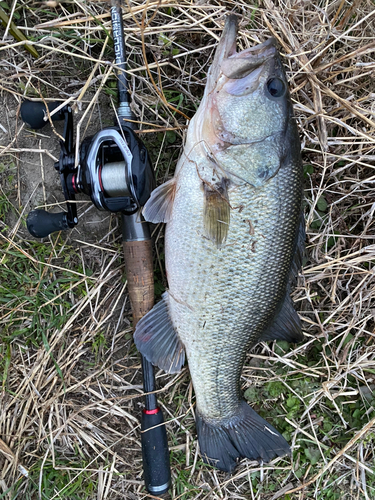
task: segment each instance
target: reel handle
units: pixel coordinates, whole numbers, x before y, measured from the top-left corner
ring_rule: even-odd
[[[21,105],[20,111],[22,120],[32,129],[40,129],[44,127],[49,122],[44,120],[44,118],[47,114],[46,107],[44,103],[40,101],[36,102],[28,100],[25,100]],[[53,121],[57,121],[64,120],[65,115],[63,109],[56,113],[51,117]],[[58,102],[52,102],[47,105],[50,113],[55,109],[62,103]]]
[[[26,224],[27,222],[27,228],[31,235],[37,238],[43,238],[54,232],[69,229],[69,225],[67,216],[67,212],[54,213],[50,213],[44,210],[40,209],[36,209],[28,213]]]

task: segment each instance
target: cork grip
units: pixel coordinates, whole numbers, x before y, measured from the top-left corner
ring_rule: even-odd
[[[133,328],[137,323],[154,305],[154,289],[153,268],[152,245],[151,239],[142,241],[124,241],[123,245],[125,260],[125,265],[129,295],[131,303],[133,316]]]

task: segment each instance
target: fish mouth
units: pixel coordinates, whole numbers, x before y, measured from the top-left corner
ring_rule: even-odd
[[[276,39],[270,38],[264,42],[253,47],[248,48],[236,54],[236,52],[222,61],[220,71],[221,71],[216,90],[224,89],[225,92],[233,96],[243,96],[251,94],[257,90],[268,78],[275,70],[277,63],[277,58]]]
[[[244,50],[238,53],[235,53],[222,61],[221,67],[221,71],[227,78],[236,80],[244,78],[257,69],[266,64],[269,60],[274,58],[277,52],[276,49],[276,42],[274,38],[270,38],[262,43]]]
[[[210,79],[212,84],[216,81],[221,73],[230,79],[240,79],[246,76],[253,70],[263,65],[269,59],[273,57],[276,53],[276,40],[272,37],[268,39],[264,42],[237,53],[236,51],[238,28],[238,17],[231,13],[226,19],[224,29],[220,41],[216,50],[215,56],[210,71]]]
[[[210,68],[208,76],[206,88],[210,91],[213,89],[220,74],[223,61],[232,55],[236,54],[236,43],[238,27],[238,17],[233,14],[226,17],[224,29],[215,53],[214,59]]]
[[[276,46],[276,40],[272,37],[262,43],[246,49],[240,52],[236,52],[238,28],[238,17],[232,13],[226,18],[223,32],[216,50],[214,59],[208,75],[206,87],[206,93],[209,95],[217,86],[220,76],[223,75],[229,80],[240,80],[247,77],[254,72],[254,81],[263,71],[260,69],[272,65],[271,61],[277,53]]]

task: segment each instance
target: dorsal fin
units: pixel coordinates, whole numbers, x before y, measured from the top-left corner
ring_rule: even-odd
[[[282,340],[286,341],[290,343],[294,343],[302,341],[304,337],[302,332],[300,319],[294,308],[290,295],[290,286],[288,285],[285,297],[273,322],[264,332],[259,340],[259,341]]]
[[[290,282],[294,283],[302,266],[304,251],[305,253],[305,242],[306,238],[305,225],[305,221],[304,216],[305,215],[301,214],[300,223],[296,240],[296,244],[295,251],[290,273]]]

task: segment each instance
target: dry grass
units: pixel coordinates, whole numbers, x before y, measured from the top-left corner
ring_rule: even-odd
[[[374,320],[375,303],[373,271],[375,252],[373,237],[375,141],[375,15],[373,1],[287,2],[266,0],[258,7],[246,1],[130,1],[124,13],[134,109],[154,160],[159,183],[172,172],[180,151],[187,118],[192,116],[202,94],[208,68],[227,13],[234,11],[242,16],[239,43],[241,49],[275,35],[285,59],[303,147],[306,175],[307,258],[294,297],[303,321],[307,341],[293,349],[282,345],[260,345],[248,360],[243,373],[243,387],[257,409],[285,433],[293,444],[293,459],[278,459],[262,467],[245,459],[231,477],[202,465],[198,452],[192,410],[194,399],[187,369],[175,377],[158,374],[160,400],[164,410],[172,452],[173,498],[192,499],[375,499],[374,456],[375,399]],[[131,329],[117,220],[112,217],[101,218],[101,237],[89,234],[97,217],[86,202],[79,205],[81,227],[66,236],[54,236],[42,243],[33,243],[24,230],[24,218],[31,207],[61,201],[52,166],[59,130],[44,129],[35,135],[17,120],[16,111],[23,95],[71,103],[77,111],[78,140],[111,121],[114,80],[113,56],[108,36],[110,30],[109,5],[103,2],[38,2],[15,0],[9,12],[21,30],[32,40],[41,57],[37,61],[6,33],[0,48],[0,88],[4,105],[0,117],[1,230],[0,235],[0,313],[1,337],[0,364],[2,380],[0,427],[0,498],[93,499],[147,498],[142,484],[139,422],[141,399],[139,361],[131,340]],[[162,233],[156,228],[159,263],[162,259]],[[163,270],[156,263],[158,286],[163,285]]]

